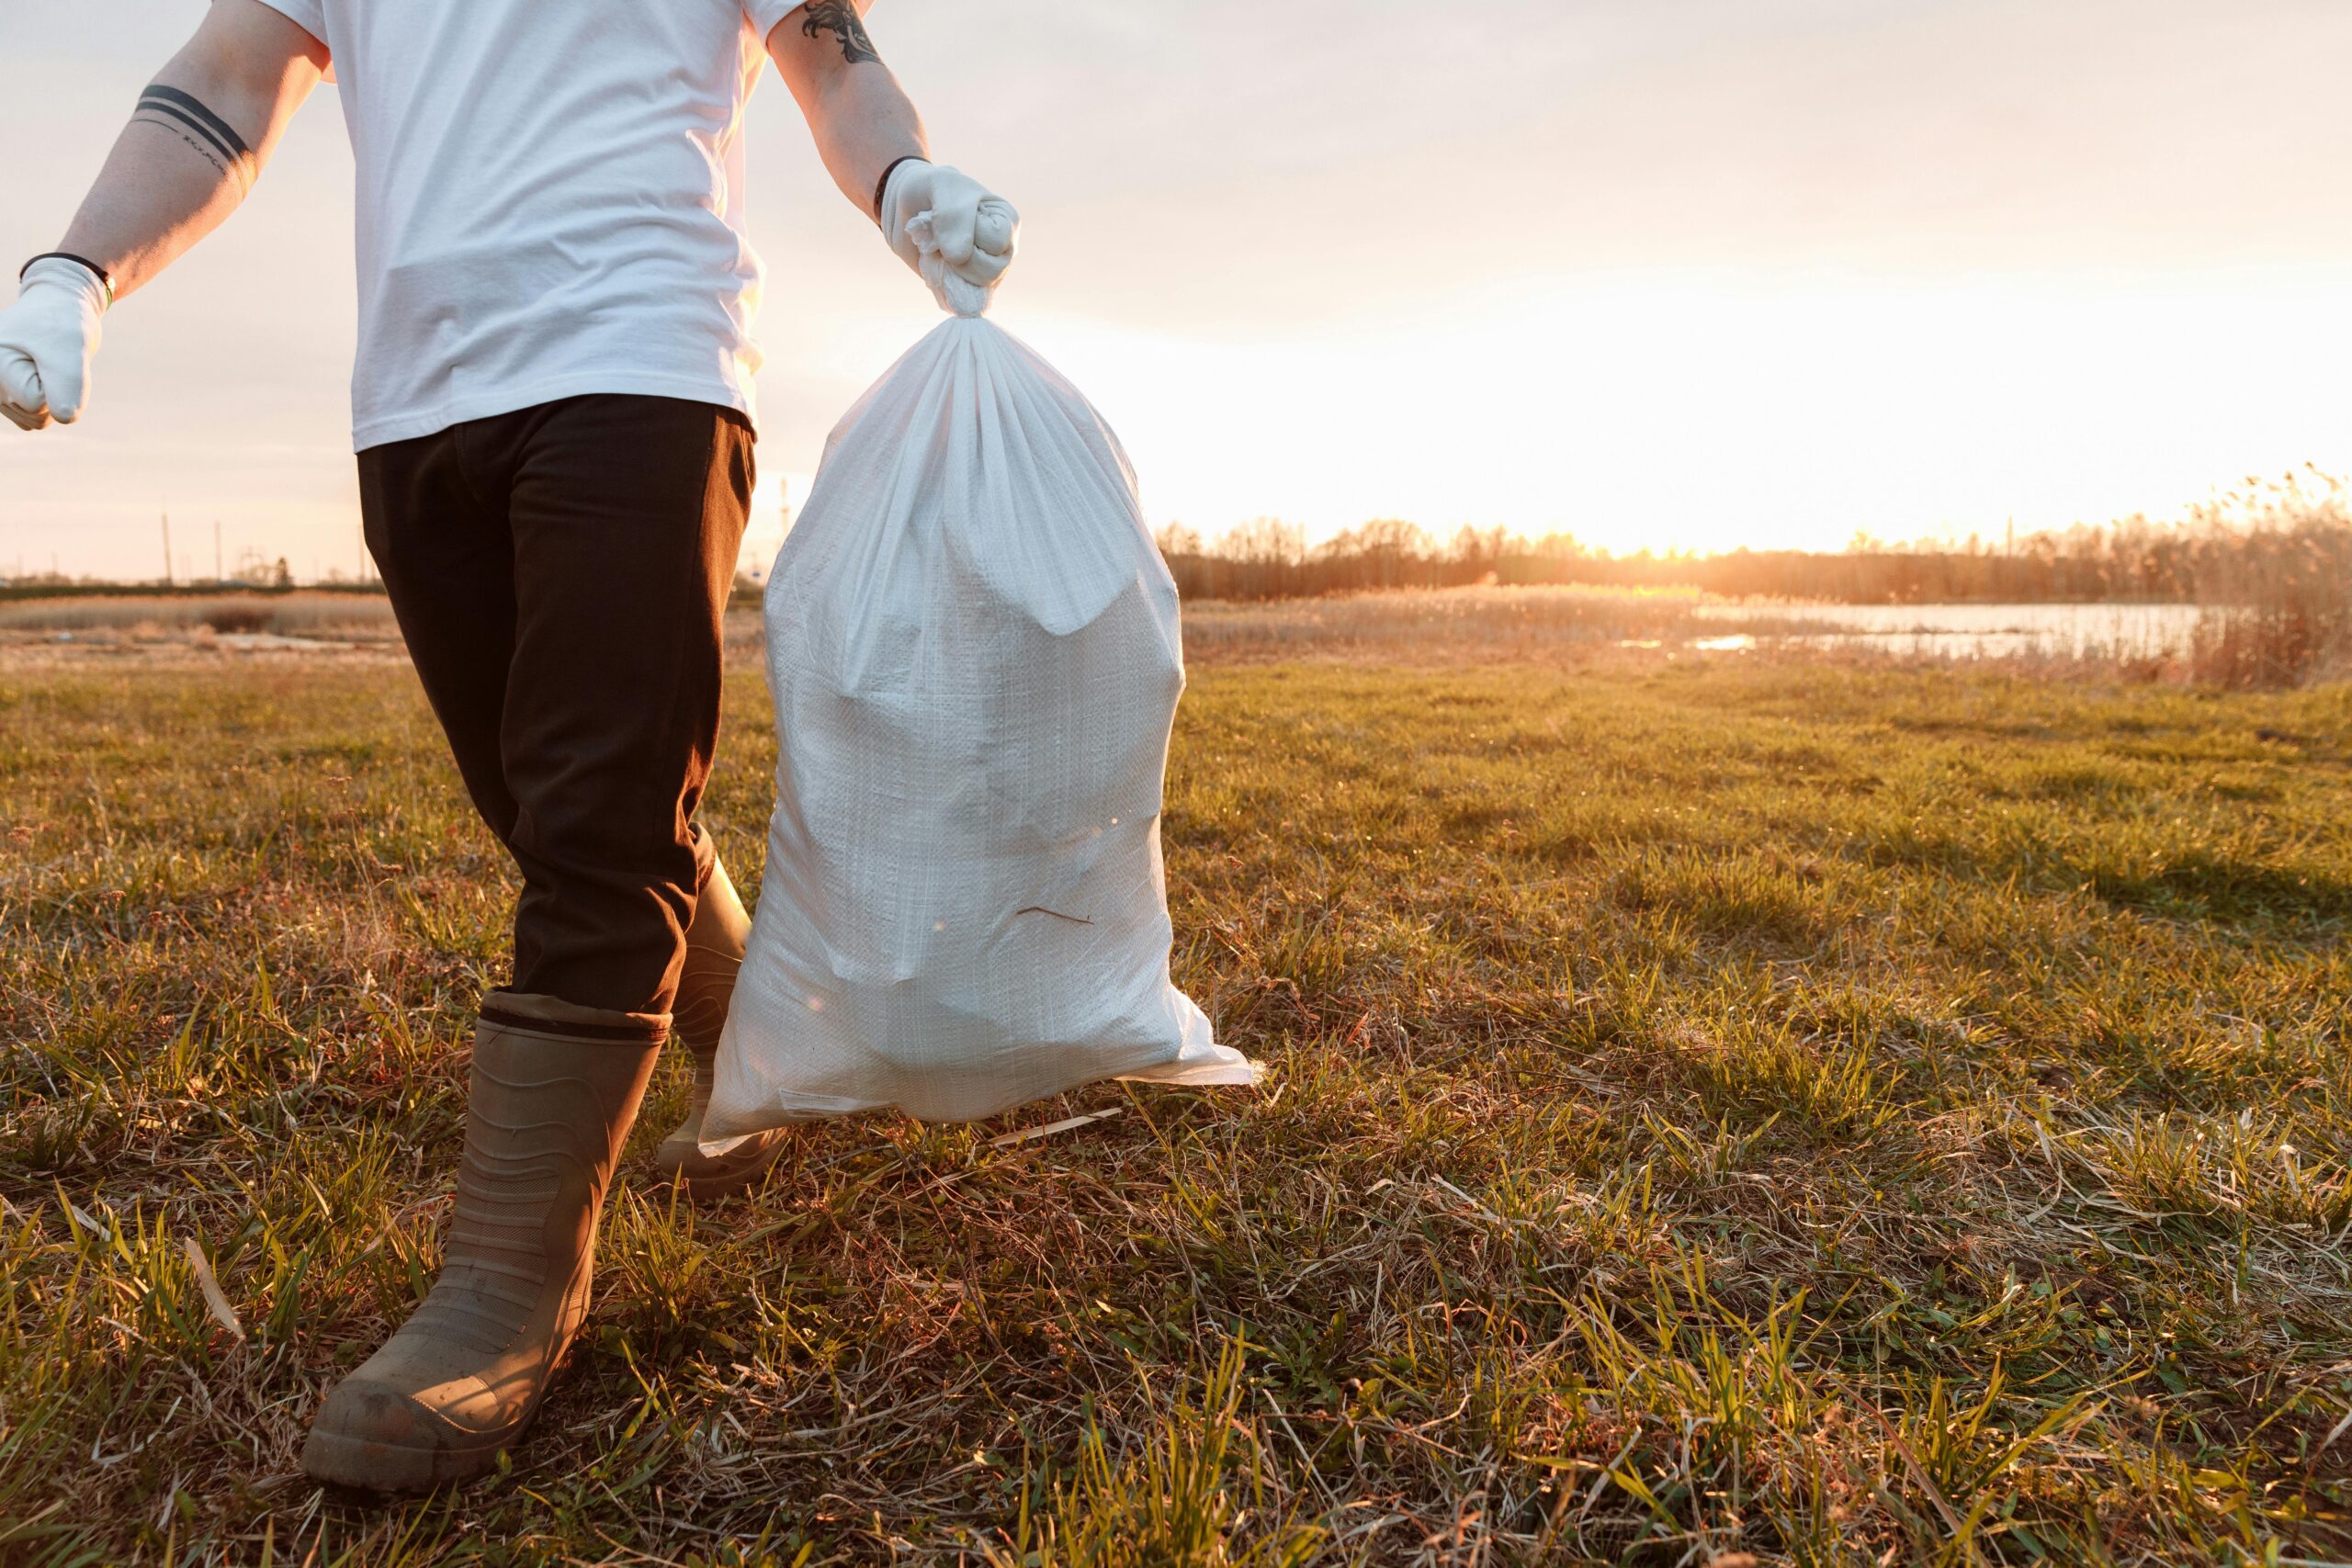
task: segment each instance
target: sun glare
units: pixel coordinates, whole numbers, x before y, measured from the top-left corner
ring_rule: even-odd
[[[1996,280],[1930,286],[1817,275],[1771,280],[1694,274],[1663,277],[1564,277],[1487,288],[1410,314],[1362,318],[1250,343],[1153,334],[1071,318],[1023,318],[1016,326],[1090,392],[1131,446],[1155,521],[1180,519],[1209,535],[1255,515],[1283,516],[1319,537],[1374,516],[1404,516],[1442,535],[1462,525],[1566,532],[1613,549],[1843,545],[1860,532],[1891,540],[2064,525],[2143,512],[2165,514],[2242,476],[2352,458],[2352,399],[2338,371],[2306,348],[2346,307],[2340,280],[2311,276],[2188,279],[2165,287]]]

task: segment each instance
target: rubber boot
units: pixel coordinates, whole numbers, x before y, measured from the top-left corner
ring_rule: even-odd
[[[779,1128],[735,1139],[715,1154],[703,1154],[699,1147],[702,1127],[713,1089],[717,1053],[752,924],[723,865],[715,859],[686,936],[686,950],[674,1004],[673,1030],[692,1055],[693,1077],[689,1109],[684,1121],[666,1136],[655,1154],[656,1168],[692,1199],[708,1199],[741,1190],[759,1180],[783,1152],[788,1134]]]
[[[324,1398],[300,1457],[304,1471],[317,1480],[382,1492],[416,1492],[484,1472],[526,1429],[589,1308],[594,1237],[601,1205],[666,1032],[662,1017],[582,1009],[556,999],[494,991],[486,1000],[475,1037],[467,1134],[442,1274],[407,1324]]]

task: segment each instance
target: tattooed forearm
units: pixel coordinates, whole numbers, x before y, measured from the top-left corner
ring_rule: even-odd
[[[211,145],[188,133],[175,122],[142,112],[133,115],[132,123],[151,125],[175,135],[190,150],[209,163],[224,177],[230,175],[230,168]]]
[[[174,130],[224,174],[234,176],[246,189],[251,187],[256,173],[256,160],[233,128],[191,95],[160,85],[151,86],[143,93],[132,119]]]
[[[879,57],[854,6],[843,0],[811,0],[805,7],[802,33],[814,39],[826,30],[836,34],[847,62],[879,62]]]

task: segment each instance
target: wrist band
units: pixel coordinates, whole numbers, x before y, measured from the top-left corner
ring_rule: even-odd
[[[888,165],[877,182],[873,206],[874,220],[879,224],[884,221],[882,209],[890,177],[902,164],[909,162],[928,162],[922,154],[906,154],[897,159]]]
[[[94,275],[101,284],[106,295],[107,304],[110,308],[115,299],[115,287],[113,278],[107,271],[85,257],[71,253],[51,252],[34,255],[19,268],[19,282],[34,264],[48,259],[61,259],[74,263]]]

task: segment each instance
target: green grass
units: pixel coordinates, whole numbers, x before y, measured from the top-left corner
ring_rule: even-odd
[[[684,1076],[664,1070],[608,1221],[596,1314],[513,1472],[427,1502],[373,1506],[302,1482],[293,1459],[318,1393],[402,1316],[431,1276],[459,1128],[468,1010],[500,965],[510,874],[465,805],[413,681],[394,665],[0,671],[0,1562],[984,1562],[1048,1565],[1510,1562],[2239,1563],[2352,1558],[2352,688],[2233,697],[1819,663],[1398,670],[1313,662],[1200,669],[1180,719],[1166,828],[1180,978],[1272,1073],[1259,1092],[1093,1089],[978,1129],[875,1121],[808,1130],[763,1196],[695,1213],[650,1190],[645,1145],[676,1113]],[[709,816],[747,896],[757,890],[772,752],[760,682],[743,674]],[[1114,1106],[1118,1118],[999,1150],[990,1134]],[[189,1244],[217,1278],[243,1340],[209,1311]]]

